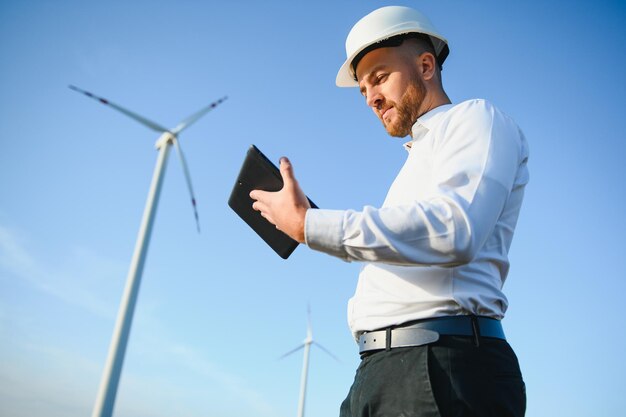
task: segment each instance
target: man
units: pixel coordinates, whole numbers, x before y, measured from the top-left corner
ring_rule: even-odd
[[[349,261],[365,261],[355,293],[349,304],[349,324],[359,344],[362,361],[348,396],[341,406],[341,417],[388,416],[524,416],[526,399],[524,385],[516,356],[506,341],[500,322],[509,303],[501,290],[509,269],[508,254],[528,177],[526,140],[514,122],[485,100],[472,100],[452,105],[442,86],[441,67],[448,53],[447,43],[423,14],[410,8],[393,6],[379,9],[362,18],[352,29],[346,41],[347,59],[337,75],[338,86],[358,86],[366,101],[392,136],[413,138],[405,145],[410,154],[396,177],[381,208],[366,206],[362,211],[312,210],[296,180],[290,162],[284,157],[279,164],[285,187],[279,192],[252,191],[253,207],[285,233],[312,248]]]

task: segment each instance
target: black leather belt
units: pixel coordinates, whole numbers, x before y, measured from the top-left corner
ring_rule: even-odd
[[[439,335],[474,336],[478,341],[478,337],[491,337],[505,340],[505,335],[500,321],[492,318],[475,316],[449,316],[417,321],[397,327],[363,333],[359,338],[359,352],[362,353],[370,351],[402,347],[419,346],[435,342],[439,339]]]

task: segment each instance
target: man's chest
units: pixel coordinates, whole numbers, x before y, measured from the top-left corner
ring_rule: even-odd
[[[424,200],[432,196],[436,192],[434,182],[435,156],[430,138],[425,138],[418,142],[414,142],[408,157],[391,186],[389,190],[383,206],[388,206],[406,204],[419,200]]]

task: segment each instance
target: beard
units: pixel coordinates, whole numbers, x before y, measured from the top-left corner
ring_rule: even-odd
[[[381,118],[382,123],[390,136],[397,137],[403,137],[408,136],[411,132],[412,127],[415,123],[420,115],[420,110],[426,94],[426,89],[422,80],[415,75],[398,103],[389,100],[388,104],[396,109],[396,118],[387,124],[384,119]]]

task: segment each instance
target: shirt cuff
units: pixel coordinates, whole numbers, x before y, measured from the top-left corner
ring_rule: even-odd
[[[342,244],[343,238],[343,227],[345,211],[339,210],[315,209],[310,209],[306,211],[305,222],[305,243],[312,249],[320,251],[344,259],[348,258]]]

